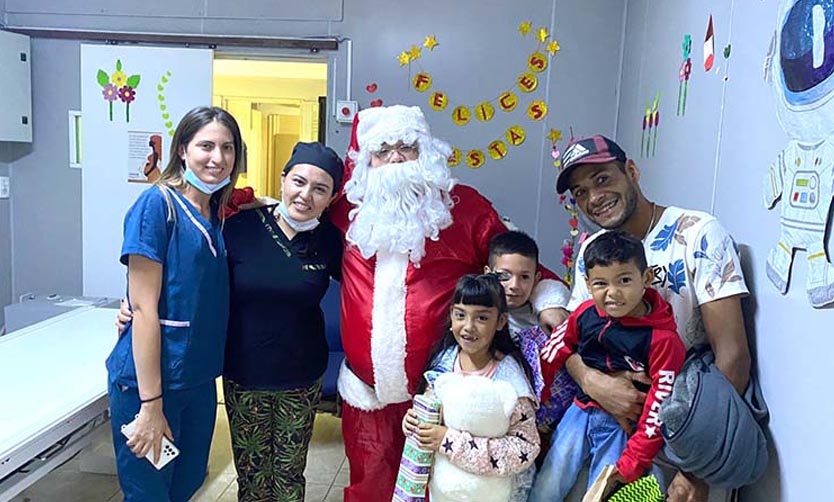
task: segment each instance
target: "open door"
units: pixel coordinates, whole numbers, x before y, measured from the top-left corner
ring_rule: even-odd
[[[226,56],[219,52],[215,56],[213,78],[213,103],[229,111],[238,120],[247,149],[247,173],[237,179],[237,187],[247,186],[253,188],[257,196],[280,198],[281,188],[281,173],[297,141],[309,142],[318,140],[321,136],[321,109],[319,96],[326,94],[328,86],[328,64],[323,58],[286,60],[277,56],[273,59],[249,58],[240,55]]]
[[[83,292],[85,296],[121,297],[125,295],[125,268],[119,262],[123,231],[122,226],[125,213],[140,193],[148,188],[168,162],[172,136],[181,117],[193,107],[210,105],[212,101],[212,50],[94,45],[82,44],[81,51],[82,156],[83,160],[82,197]]]

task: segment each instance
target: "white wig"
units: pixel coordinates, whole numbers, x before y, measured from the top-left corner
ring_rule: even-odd
[[[345,185],[345,193],[349,201],[357,206],[349,215],[352,222],[347,234],[347,240],[361,249],[363,255],[367,258],[382,249],[393,252],[408,252],[412,261],[418,263],[424,254],[424,238],[437,240],[441,230],[452,224],[450,209],[453,204],[449,193],[457,182],[448,171],[447,159],[452,149],[447,143],[432,136],[420,107],[396,106],[365,109],[359,113],[356,136],[359,151],[351,150],[348,155],[356,163],[351,178]],[[370,167],[371,157],[384,144],[393,145],[400,141],[404,144],[417,145],[419,153],[417,161],[403,163],[392,169]]]

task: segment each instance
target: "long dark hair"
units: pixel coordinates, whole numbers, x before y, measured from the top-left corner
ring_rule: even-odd
[[[450,309],[456,304],[481,306],[498,310],[499,315],[509,313],[504,289],[497,275],[492,273],[484,274],[469,274],[460,278],[457,283],[451,300]],[[499,352],[509,357],[513,357],[522,368],[531,386],[534,379],[532,370],[523,355],[520,349],[512,340],[509,329],[509,322],[501,329],[496,331],[489,348],[492,357],[497,360]],[[429,368],[433,365],[438,356],[457,343],[451,330],[451,319],[449,319],[444,333],[434,348],[429,359]],[[426,381],[422,381],[419,392],[424,392],[426,387]]]

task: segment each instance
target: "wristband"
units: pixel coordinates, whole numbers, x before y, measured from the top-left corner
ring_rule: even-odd
[[[164,396],[161,394],[158,395],[152,398],[146,399],[140,399],[140,403],[143,404],[149,403],[160,399]]]

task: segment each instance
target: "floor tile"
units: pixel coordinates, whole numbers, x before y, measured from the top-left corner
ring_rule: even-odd
[[[231,446],[227,416],[223,406],[218,406],[216,419],[215,430],[211,447],[209,460],[208,473],[206,480],[192,499],[195,502],[214,502],[219,499],[235,480],[236,476],[231,451]]]
[[[343,500],[343,488],[349,481],[349,469],[344,453],[340,418],[326,413],[317,414],[305,475],[307,479],[307,500],[311,502],[331,502]],[[15,498],[11,502],[50,502],[58,499],[64,502],[88,502],[93,501],[122,502],[123,496],[119,490],[117,478],[113,476],[81,472],[79,468],[80,462],[75,458],[47,475]],[[205,483],[192,499],[193,502],[234,502],[237,498],[237,484],[231,449],[228,421],[223,406],[218,405],[215,432],[209,458],[208,474]]]
[[[313,483],[307,482],[305,490],[305,502],[324,502],[330,489],[330,483],[325,484]]]
[[[114,495],[110,499],[109,498],[107,502],[122,502],[124,501],[124,497],[120,490]]]
[[[12,502],[35,502],[59,500],[66,502],[87,502],[95,500],[106,501],[119,492],[118,480],[113,476],[80,472],[78,460],[74,458],[62,466],[52,471],[12,499]]]
[[[217,411],[215,427],[210,453],[209,462],[209,477],[218,473],[228,472],[231,467],[231,473],[234,473],[234,469],[230,435],[228,421],[224,406],[218,406]]]
[[[349,484],[350,477],[350,473],[347,460],[345,460],[342,467],[338,472],[334,480],[334,486],[338,486],[343,487]]]
[[[341,436],[341,430],[340,419],[328,414],[319,414],[316,418],[313,435],[308,453],[307,467],[304,472],[308,483],[331,485],[345,462],[344,448]]]
[[[218,476],[218,477],[208,477],[201,487],[194,495],[191,500],[194,502],[213,502],[219,499],[224,492],[226,492],[230,485],[235,482],[235,478],[230,478]]]
[[[217,500],[217,502],[237,502],[238,500],[237,496],[238,486],[236,481],[233,481]]]
[[[343,502],[344,498],[343,487],[332,486],[324,502]]]

